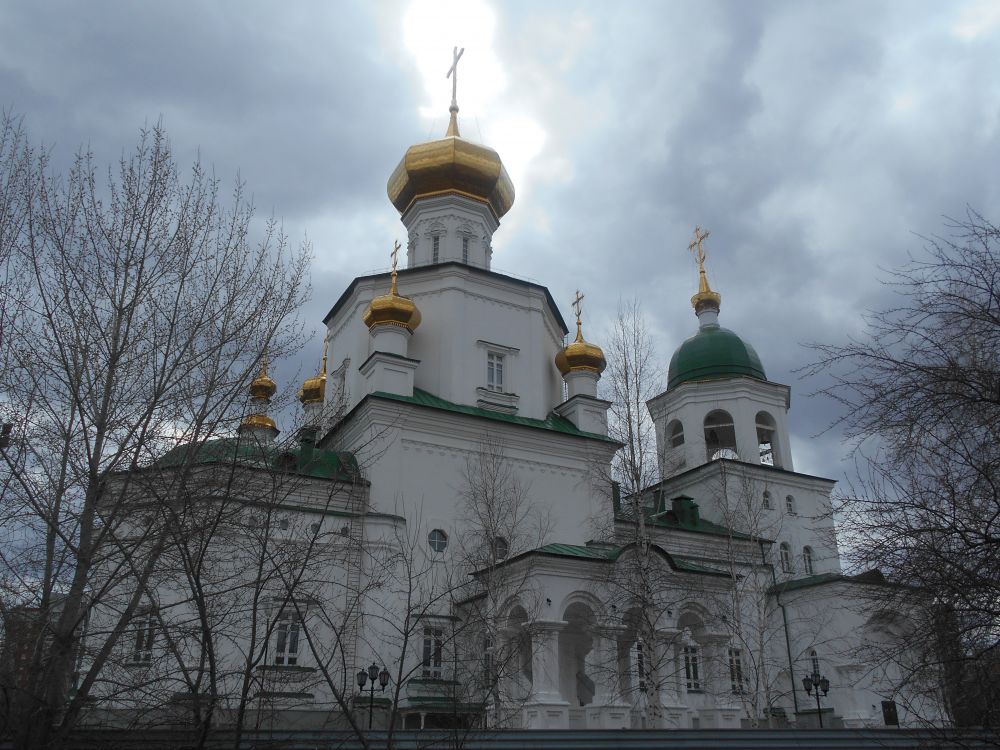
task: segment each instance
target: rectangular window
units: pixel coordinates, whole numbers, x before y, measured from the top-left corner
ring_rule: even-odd
[[[273,664],[284,666],[296,666],[298,662],[298,652],[300,636],[300,622],[295,612],[281,615],[275,627],[274,634],[275,643]]]
[[[432,237],[432,263],[439,263],[440,240],[440,236],[436,235]]]
[[[427,627],[424,630],[423,653],[422,665],[423,669],[423,677],[437,679],[441,678],[442,672],[443,630],[439,628]]]
[[[740,649],[731,648],[728,653],[729,659],[729,666],[731,686],[732,692],[738,694],[744,692],[744,679],[742,665],[742,655]]]
[[[642,643],[637,642],[635,647],[636,651],[636,661],[637,681],[638,689],[644,693],[646,690],[646,675],[645,662]]]
[[[688,646],[683,649],[686,686],[687,690],[691,692],[701,692],[700,676],[699,669],[699,648],[692,646]]]
[[[462,242],[462,248],[463,262],[468,264],[469,256],[469,237],[463,237]]]
[[[490,351],[487,355],[487,389],[491,391],[500,392],[504,392],[504,358],[502,354],[498,354]]]
[[[152,659],[152,653],[157,627],[157,617],[155,612],[150,611],[138,615],[135,619],[135,636],[132,663],[149,664]]]

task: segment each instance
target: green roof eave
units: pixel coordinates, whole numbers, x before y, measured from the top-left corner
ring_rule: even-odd
[[[352,481],[361,476],[355,456],[348,452],[337,452],[313,446],[308,447],[300,443],[291,446],[265,445],[235,437],[209,440],[199,444],[187,444],[174,447],[153,464],[153,468],[180,468],[186,466],[226,465],[243,468],[249,468],[290,473],[317,479]]]
[[[637,544],[632,543],[616,547],[594,547],[590,546],[553,543],[520,554],[497,565],[498,568],[532,556],[542,556],[592,561],[596,563],[612,563],[619,559],[624,552]],[[650,547],[666,559],[671,567],[675,570],[688,573],[729,577],[729,573],[696,564],[684,558],[676,558],[658,545],[654,544]],[[472,574],[477,575],[480,571]]]
[[[580,430],[567,419],[551,412],[546,419],[529,418],[451,402],[415,388],[413,397],[379,391],[373,393],[366,397],[395,401],[421,407],[461,414],[477,418],[506,423],[604,442],[619,444],[615,440],[605,435]]]

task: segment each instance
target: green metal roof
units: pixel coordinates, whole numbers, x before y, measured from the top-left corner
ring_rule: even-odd
[[[682,343],[671,359],[668,371],[668,391],[685,382],[737,376],[744,376],[762,380],[767,380],[763,366],[755,350],[732,331],[718,326],[706,326]]]
[[[370,395],[375,397],[413,404],[420,406],[464,414],[472,416],[570,435],[608,442],[616,442],[607,436],[580,430],[568,420],[552,412],[544,420],[529,418],[451,402],[416,388],[412,397],[378,391]]]
[[[314,478],[350,480],[361,475],[355,456],[348,452],[337,452],[301,444],[291,446],[273,445],[263,445],[251,439],[233,437],[206,441],[202,443],[180,445],[167,452],[155,465],[161,468],[179,467],[185,465],[237,464],[243,466],[294,473]]]
[[[755,539],[750,535],[743,533],[701,518],[694,525],[678,518],[669,510],[662,513],[650,513],[647,522],[657,527],[668,528],[697,533],[702,533],[739,539],[750,540]]]

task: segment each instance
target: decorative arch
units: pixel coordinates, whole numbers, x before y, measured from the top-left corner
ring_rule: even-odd
[[[735,428],[732,416],[725,410],[718,409],[710,412],[706,416],[704,422],[704,431],[706,450],[706,460],[710,461],[720,458],[738,458]]]
[[[565,615],[566,611],[572,606],[577,604],[581,604],[587,607],[591,610],[598,621],[603,621],[606,616],[606,612],[603,603],[593,593],[583,590],[575,590],[564,597],[556,611]]]

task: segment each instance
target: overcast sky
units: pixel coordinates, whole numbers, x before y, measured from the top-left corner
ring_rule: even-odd
[[[134,145],[139,127],[162,118],[180,161],[191,162],[197,153],[226,181],[240,174],[248,184],[263,219],[273,211],[293,240],[308,236],[314,246],[313,297],[305,316],[317,335],[303,355],[309,364],[283,363],[278,380],[310,375],[319,356],[321,319],[354,276],[386,267],[392,240],[406,236],[385,191],[386,180],[408,145],[444,135],[451,87],[445,77],[454,44],[465,48],[458,87],[463,135],[498,149],[514,182],[518,197],[494,239],[494,267],[548,285],[568,321],[573,291],[584,290],[587,339],[600,343],[620,298],[641,298],[662,363],[697,325],[689,301],[697,276],[687,246],[696,223],[708,228],[709,278],[723,296],[721,323],[744,336],[760,353],[769,379],[791,384],[795,469],[840,478],[846,469],[836,433],[813,438],[835,414],[832,406],[806,396],[816,386],[793,373],[811,357],[803,342],[836,342],[860,328],[862,311],[891,303],[878,277],[922,247],[920,236],[946,232],[943,216],[963,216],[967,204],[1000,221],[1000,2],[704,2],[308,2],[56,2],[8,0],[0,5],[0,103],[23,116],[32,138],[50,145],[63,163],[84,142],[106,163]]]

